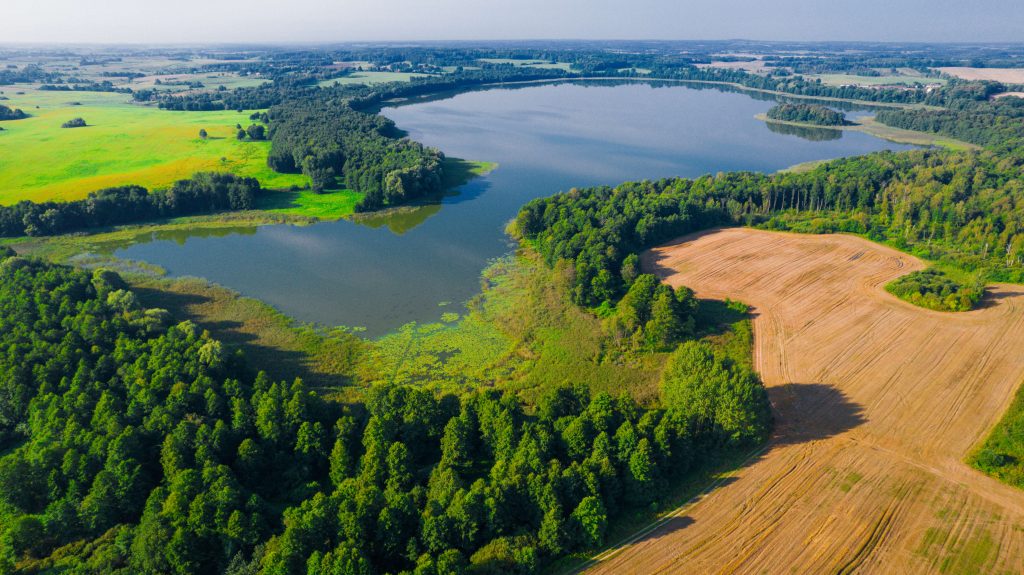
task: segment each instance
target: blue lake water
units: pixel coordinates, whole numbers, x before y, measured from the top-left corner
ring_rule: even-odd
[[[775,101],[742,93],[679,85],[568,83],[467,92],[452,97],[386,108],[382,111],[414,139],[443,150],[448,156],[499,163],[497,170],[472,181],[438,204],[358,222],[348,220],[306,226],[276,225],[224,230],[220,233],[146,235],[115,252],[116,256],[158,264],[174,276],[200,276],[266,302],[297,319],[327,325],[364,326],[369,337],[377,336],[410,321],[436,321],[445,311],[461,311],[461,303],[480,291],[479,274],[489,261],[512,249],[503,227],[526,201],[577,187],[615,184],[629,180],[685,176],[736,170],[775,171],[802,162],[909,148],[857,132],[772,128],[753,117],[768,110]]]

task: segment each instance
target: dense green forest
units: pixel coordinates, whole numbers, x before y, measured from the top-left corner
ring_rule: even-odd
[[[826,126],[841,126],[847,123],[844,113],[819,105],[813,104],[795,104],[783,103],[772,107],[766,114],[768,118],[775,120],[804,123]]]
[[[336,186],[339,177],[345,187],[364,194],[356,210],[365,211],[403,203],[441,190],[443,153],[401,137],[394,123],[378,114],[369,114],[353,109],[347,100],[325,93],[287,101],[268,110],[272,146],[268,160],[269,167],[280,172],[302,172],[311,178],[313,190],[319,191]]]
[[[949,103],[948,108],[940,110],[900,109],[879,111],[876,117],[879,121],[888,125],[905,129],[942,134],[984,146],[1000,145],[1015,141],[1019,143],[1024,136],[1024,98],[1006,97],[990,102],[971,99],[958,99]]]
[[[253,178],[245,178],[225,173],[197,173],[191,179],[178,181],[166,190],[151,190],[138,186],[116,187],[93,192],[84,200],[39,203],[23,201],[11,206],[0,206],[0,237],[35,236],[54,235],[85,228],[109,226],[160,218],[228,210],[251,209],[260,190],[259,182]]]
[[[444,395],[400,385],[372,388],[364,404],[328,403],[298,382],[275,382],[248,367],[245,361],[189,322],[177,323],[162,309],[144,309],[117,274],[103,269],[89,272],[5,253],[0,261],[0,351],[0,572],[306,574],[357,573],[534,573],[564,553],[600,547],[610,521],[627,511],[653,503],[676,481],[716,451],[763,442],[771,421],[764,389],[750,369],[719,356],[706,344],[689,341],[674,353],[662,381],[662,409],[641,408],[629,396],[591,395],[587,384],[554,386],[534,406],[497,390]]]

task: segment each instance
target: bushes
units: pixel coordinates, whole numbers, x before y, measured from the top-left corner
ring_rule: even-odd
[[[80,118],[74,118],[74,119],[64,122],[61,127],[64,128],[75,128],[86,127],[87,125],[84,119]]]
[[[0,105],[0,121],[17,120],[27,118],[28,116],[25,112],[20,109],[13,109],[4,105]]]
[[[939,311],[968,311],[974,308],[982,298],[984,290],[982,285],[965,286],[955,281],[943,272],[933,269],[928,269],[911,273],[896,279],[886,285],[886,290],[899,298],[919,306]]]

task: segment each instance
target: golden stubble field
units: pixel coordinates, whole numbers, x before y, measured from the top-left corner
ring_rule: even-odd
[[[969,81],[989,80],[1012,84],[1020,84],[1024,83],[1024,69],[1016,68],[981,68],[959,67],[941,67],[936,69],[950,75]]]
[[[767,386],[778,424],[770,445],[733,476],[648,535],[601,556],[594,573],[1024,573],[1024,492],[995,481],[962,463],[965,455],[999,418],[1024,376],[1024,287],[996,286],[982,309],[960,314],[933,312],[902,302],[882,289],[893,278],[925,266],[915,258],[856,237],[799,235],[730,228],[689,237],[646,253],[644,265],[672,285],[688,284],[703,298],[735,298],[755,306],[756,365]]]

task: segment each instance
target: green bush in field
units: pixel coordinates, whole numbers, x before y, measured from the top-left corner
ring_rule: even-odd
[[[979,286],[966,286],[957,282],[939,270],[930,269],[912,273],[897,279],[886,286],[887,291],[904,300],[919,306],[938,311],[968,311],[974,308],[980,300],[983,294],[983,288]]]

